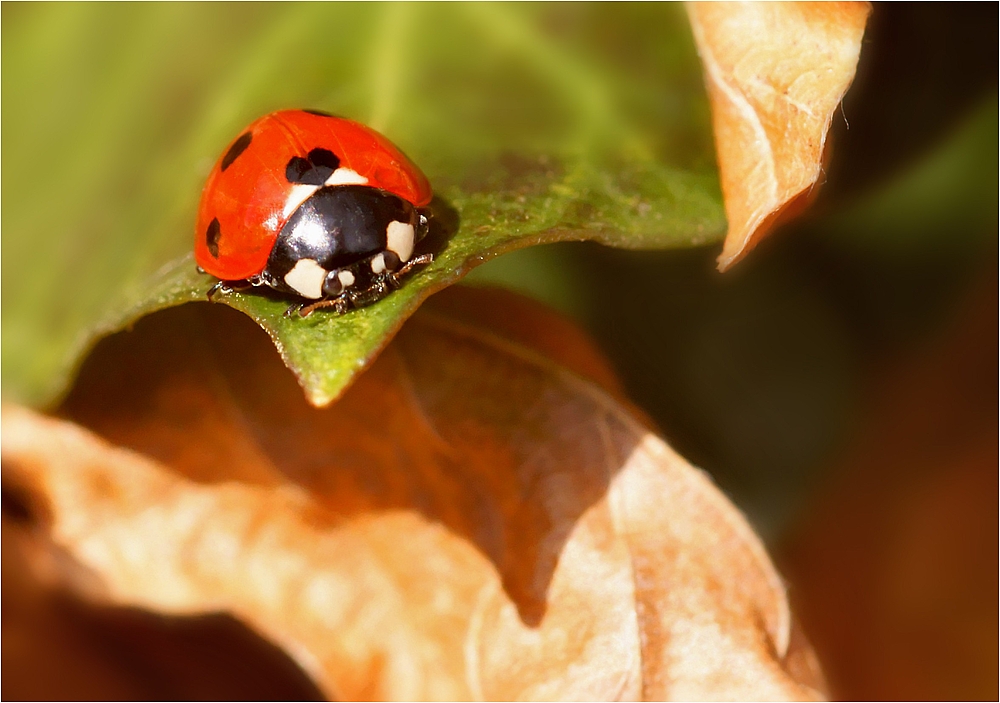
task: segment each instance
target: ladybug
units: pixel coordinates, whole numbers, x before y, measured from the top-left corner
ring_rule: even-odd
[[[320,308],[332,308],[340,313],[378,301],[400,286],[400,279],[415,267],[432,262],[431,253],[415,255],[415,247],[428,231],[432,190],[425,175],[383,135],[357,122],[313,110],[289,110],[270,113],[252,123],[234,140],[215,165],[204,188],[197,218],[194,253],[199,269],[220,279],[207,297],[262,285],[300,300],[285,312],[305,316]]]

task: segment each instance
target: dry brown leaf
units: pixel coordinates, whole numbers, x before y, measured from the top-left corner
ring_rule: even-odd
[[[140,700],[145,692],[140,684],[112,662],[81,633],[55,606],[53,593],[34,578],[27,564],[33,546],[28,534],[5,516],[2,531],[3,549],[3,699],[8,700],[68,700],[77,699]]]
[[[729,228],[718,263],[721,271],[733,265],[757,245],[779,218],[807,201],[821,175],[825,140],[833,115],[854,77],[870,5],[866,3],[842,2],[820,3],[690,3],[687,11],[704,68],[712,110],[718,162]]]
[[[611,385],[604,363],[571,335],[526,345],[532,330],[558,330],[563,323],[506,297],[472,311],[440,301],[415,315],[372,368],[332,408],[311,408],[261,332],[237,313],[198,304],[160,313],[99,345],[62,412],[77,423],[50,418],[14,406],[4,409],[2,446],[5,475],[47,519],[53,540],[101,583],[109,600],[168,613],[231,612],[290,652],[329,695],[352,699],[796,699],[816,697],[823,684],[810,650],[794,628],[781,581],[746,522],[704,475],[675,454],[621,403],[586,377]],[[537,323],[505,326],[495,312]],[[568,360],[575,373],[551,360],[552,355]]]
[[[15,497],[5,490],[3,529],[3,597],[2,698],[6,700],[324,700],[315,687],[285,653],[231,617],[219,614],[190,618],[170,618],[139,609],[101,606],[80,598],[50,578],[59,575],[54,569],[63,555],[53,551],[51,542],[19,514],[17,519],[8,519],[9,513],[17,514]]]

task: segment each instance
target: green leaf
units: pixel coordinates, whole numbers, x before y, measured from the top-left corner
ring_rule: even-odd
[[[690,246],[720,239],[724,224],[701,72],[681,8],[672,5],[312,4],[3,4],[3,24],[3,380],[5,392],[26,403],[51,404],[66,388],[74,369],[95,340],[156,309],[200,299],[214,280],[196,274],[189,254],[200,185],[221,149],[250,121],[271,110],[292,107],[320,108],[363,121],[388,135],[427,172],[441,201],[457,216],[457,229],[433,264],[411,276],[402,289],[371,307],[340,316],[320,312],[304,319],[284,318],[287,302],[256,294],[234,294],[223,301],[251,316],[268,332],[316,405],[331,402],[426,297],[495,255],[537,243],[584,238],[632,248]]]

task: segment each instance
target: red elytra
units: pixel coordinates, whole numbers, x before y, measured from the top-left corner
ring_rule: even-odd
[[[393,193],[417,207],[425,207],[432,198],[431,186],[421,170],[384,136],[360,123],[326,114],[299,110],[273,112],[249,124],[215,164],[203,190],[196,226],[194,251],[197,264],[206,272],[225,281],[246,279],[262,272],[279,233],[292,213],[284,211],[295,186],[286,179],[286,168],[293,157],[305,158],[314,149],[327,149],[339,159],[339,167],[349,169],[365,179],[367,185]],[[207,232],[213,221],[218,220],[218,231],[222,233],[214,243],[217,251],[210,251]]]

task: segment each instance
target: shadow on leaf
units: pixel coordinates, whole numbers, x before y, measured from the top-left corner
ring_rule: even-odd
[[[247,481],[275,487],[291,483],[305,489],[316,509],[311,517],[328,528],[339,523],[400,511],[416,512],[477,547],[493,564],[524,623],[535,627],[544,615],[547,589],[566,539],[583,513],[604,495],[613,472],[625,461],[639,435],[603,408],[597,393],[552,363],[496,333],[488,318],[531,307],[538,327],[555,324],[521,299],[473,292],[481,301],[476,325],[452,315],[426,313],[404,328],[397,340],[337,403],[323,410],[310,405],[266,338],[250,321],[224,307],[186,306],[142,319],[131,332],[103,340],[85,365],[60,413],[117,443],[162,461],[187,478],[204,482]]]

